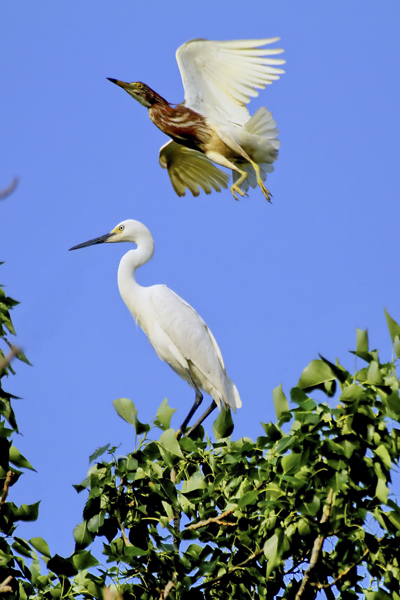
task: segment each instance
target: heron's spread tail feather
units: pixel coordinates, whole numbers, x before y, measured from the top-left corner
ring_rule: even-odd
[[[279,132],[276,128],[276,121],[273,119],[272,114],[266,107],[260,107],[254,115],[249,120],[241,131],[241,136],[243,139],[239,141],[249,155],[260,167],[260,175],[263,181],[265,181],[267,173],[271,173],[274,169],[273,162],[277,159],[280,142],[277,138]],[[248,177],[244,180],[240,186],[246,193],[251,185],[252,188],[257,187],[257,179],[253,168],[249,163],[237,162],[240,168],[248,173]],[[236,182],[241,175],[233,170],[233,181]]]
[[[252,117],[247,122],[244,127],[249,133],[270,139],[275,139],[279,132],[276,128],[276,121],[273,119],[272,114],[266,107],[260,107]],[[274,147],[278,148],[280,144],[278,140],[275,141],[279,144]]]

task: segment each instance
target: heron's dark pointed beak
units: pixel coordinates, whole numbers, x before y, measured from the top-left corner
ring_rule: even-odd
[[[126,87],[130,87],[130,84],[113,78],[107,78],[109,81],[115,84],[124,89],[126,89]]]
[[[88,241],[75,246],[69,249],[70,250],[80,249],[86,247],[93,245],[104,243],[108,241],[110,237],[114,236],[116,234],[113,232],[111,232],[104,235]]]

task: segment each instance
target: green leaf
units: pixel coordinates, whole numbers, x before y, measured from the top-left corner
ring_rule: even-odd
[[[24,504],[17,508],[13,508],[13,512],[15,520],[28,521],[34,521],[38,518],[38,514],[39,506],[40,502],[29,505]]]
[[[295,387],[290,390],[291,401],[299,405],[302,405],[310,400],[305,392],[301,389],[297,387]]]
[[[38,578],[41,574],[40,568],[40,564],[36,553],[33,549],[32,553],[32,557],[33,559],[29,567],[29,571],[31,572],[31,577],[32,583],[36,584],[38,580]]]
[[[279,498],[283,496],[285,496],[285,492],[276,484],[274,483],[269,483],[264,489],[265,497],[267,500],[274,501]]]
[[[392,319],[390,315],[388,313],[384,307],[384,311],[386,318],[389,331],[393,344],[395,341],[396,335],[399,339],[400,337],[400,327],[398,323]]]
[[[85,521],[75,527],[73,531],[73,535],[76,542],[76,546],[79,550],[84,548],[91,543],[94,538],[93,534],[88,530],[88,523]]]
[[[392,512],[387,515],[392,524],[400,531],[400,514],[395,512]]]
[[[105,518],[105,516],[104,512],[102,512],[97,514],[90,518],[87,524],[87,526],[88,530],[92,533],[96,533],[99,529],[99,528],[103,526]]]
[[[15,541],[12,545],[12,548],[17,552],[23,556],[27,557],[32,558],[32,551],[28,543],[23,539],[15,536],[15,538],[14,536]]]
[[[108,444],[102,447],[99,447],[89,458],[89,464],[95,461],[101,456],[109,449],[110,445],[109,442]]]
[[[273,389],[273,401],[276,414],[278,420],[285,416],[289,413],[289,417],[290,419],[289,405],[286,397],[284,393],[282,388],[282,384],[279,384],[279,386]]]
[[[384,380],[377,361],[372,361],[368,369],[367,376],[368,381],[375,384],[380,385],[384,383]]]
[[[356,328],[356,352],[357,354],[362,353],[368,353],[369,349],[368,340],[368,331],[367,329],[364,331],[358,328]]]
[[[387,402],[389,410],[392,411],[398,418],[400,415],[400,399],[398,391],[393,391],[387,398]]]
[[[303,371],[299,381],[297,387],[301,389],[311,388],[316,386],[327,381],[331,381],[337,378],[329,366],[322,360],[313,360]]]
[[[364,391],[362,387],[356,384],[351,384],[343,389],[342,393],[339,399],[340,401],[347,402],[354,402],[358,401],[361,397],[363,395]]]
[[[300,506],[299,511],[300,513],[312,516],[315,516],[319,510],[321,502],[318,496],[314,495],[314,496],[311,502],[305,502]]]
[[[258,490],[253,490],[246,493],[245,494],[240,500],[238,504],[238,509],[242,509],[246,506],[250,504],[254,504],[258,498],[260,491]]]
[[[71,558],[65,559],[57,554],[48,561],[47,566],[49,570],[54,572],[57,576],[63,575],[67,577],[73,576],[77,574],[77,570]]]
[[[399,336],[396,335],[395,337],[394,344],[395,353],[397,358],[400,358],[400,340]]]
[[[119,416],[126,421],[132,425],[133,425],[138,435],[148,432],[150,428],[150,426],[146,424],[142,424],[137,418],[138,411],[135,407],[134,403],[129,399],[125,398],[120,398],[113,401],[114,408]]]
[[[359,447],[359,442],[352,442],[348,440],[341,440],[340,445],[343,453],[345,457],[349,459],[352,455],[355,450],[360,448]]]
[[[275,448],[275,452],[278,454],[282,454],[288,449],[294,445],[296,444],[296,442],[295,438],[291,435],[287,435],[283,437],[276,443]]]
[[[279,552],[283,535],[283,531],[278,529],[278,533],[276,533],[270,538],[265,542],[263,550],[264,550],[264,554],[268,560],[266,576],[267,580],[275,567],[279,565],[281,561],[280,552]]]
[[[206,489],[207,485],[203,475],[200,471],[196,471],[190,478],[189,480],[183,482],[182,493],[188,493],[197,490],[202,489]]]
[[[310,532],[311,531],[309,523],[307,519],[306,518],[302,518],[298,523],[298,525],[297,525],[300,536],[303,537],[307,536]]]
[[[278,536],[274,533],[265,543],[263,550],[264,550],[264,554],[268,560],[272,560],[275,556],[277,550],[278,544]]]
[[[167,450],[171,453],[183,459],[183,455],[178,441],[175,434],[175,430],[171,428],[163,432],[159,439],[159,444],[163,446]]]
[[[386,504],[389,491],[388,487],[386,485],[385,481],[381,479],[378,479],[378,482],[376,488],[375,494],[378,499],[383,503]]]
[[[333,489],[335,493],[340,491],[344,492],[349,489],[348,481],[348,477],[346,471],[336,471],[331,479],[327,483],[327,487]]]
[[[9,451],[9,459],[11,463],[20,468],[26,468],[35,471],[35,470],[31,465],[27,459],[21,454],[20,453],[16,447],[12,446],[11,447]]]
[[[151,551],[147,550],[131,545],[126,547],[124,552],[126,556],[130,557],[137,556],[145,556],[149,554],[150,552]]]
[[[49,547],[46,541],[40,537],[36,537],[31,539],[30,538],[29,542],[39,553],[43,554],[46,558],[51,558]]]
[[[165,398],[158,409],[156,414],[155,425],[162,429],[166,430],[170,428],[170,421],[172,416],[176,411],[178,409],[173,409],[168,406],[168,402],[167,398]]]
[[[387,449],[385,445],[381,443],[378,447],[375,451],[375,452],[381,459],[384,464],[387,468],[389,471],[392,467],[392,463],[391,458]]]
[[[13,396],[3,391],[0,386],[0,412],[7,420],[12,428],[17,432],[19,431],[18,428],[14,412],[11,405],[10,398],[16,398]]]
[[[203,550],[203,547],[197,544],[190,544],[185,553],[185,555],[195,559],[199,558]]]
[[[365,595],[365,600],[394,600],[394,596],[389,595],[386,591],[381,588],[380,587],[378,591],[364,590],[363,591]]]
[[[78,551],[73,554],[72,560],[77,570],[81,571],[97,565],[99,564],[98,560],[88,551]]]
[[[227,437],[231,435],[234,427],[230,409],[226,407],[226,409],[222,408],[217,418],[213,424],[213,431],[215,439],[219,439]]]
[[[320,354],[319,355],[321,360],[329,367],[340,383],[344,383],[350,376],[349,372],[342,367],[342,366],[338,364],[334,364],[325,358]]]
[[[283,457],[281,461],[282,467],[285,474],[293,474],[296,472],[299,465],[301,461],[302,455],[301,453],[296,453],[292,452],[292,453]]]

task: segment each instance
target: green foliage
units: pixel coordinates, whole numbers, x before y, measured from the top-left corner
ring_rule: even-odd
[[[37,518],[39,504],[16,506],[9,501],[10,487],[30,464],[12,444],[11,437],[17,430],[10,394],[1,389],[0,461],[3,495],[0,506],[0,592],[3,598],[103,598],[104,585],[114,584],[115,597],[153,599],[275,599],[327,598],[381,600],[400,600],[400,509],[391,491],[391,477],[400,457],[400,412],[399,383],[394,362],[381,363],[377,350],[369,350],[367,331],[357,330],[356,351],[359,370],[351,375],[338,361],[333,363],[321,357],[308,365],[290,394],[291,409],[281,385],[273,390],[273,401],[279,422],[264,424],[262,434],[255,442],[247,437],[234,441],[230,436],[233,426],[229,412],[220,413],[213,426],[215,441],[206,438],[202,428],[179,440],[169,423],[173,412],[165,399],[151,424],[140,423],[135,405],[128,398],[114,401],[117,413],[135,430],[136,450],[123,457],[107,444],[90,456],[91,467],[85,480],[74,488],[87,496],[82,521],[74,530],[76,550],[68,559],[51,553],[47,543],[39,536],[28,541],[15,535],[18,522]],[[3,294],[0,306],[1,338],[14,333],[9,311],[17,303]],[[395,356],[399,345],[399,325],[386,313]],[[101,565],[88,548],[96,540],[102,541],[103,555]],[[8,363],[0,373],[0,382],[13,371]],[[10,577],[11,592],[1,591],[1,582]]]
[[[108,456],[91,467],[87,477],[76,489],[88,492],[83,521],[75,531],[77,550],[82,551],[96,538],[102,538],[108,574],[126,598],[158,599],[167,595],[172,598],[314,598],[320,590],[329,598],[400,599],[400,509],[390,491],[391,474],[400,457],[400,414],[399,383],[394,363],[380,363],[377,351],[369,351],[367,332],[358,330],[356,353],[366,364],[352,375],[338,361],[334,364],[323,358],[312,361],[290,394],[295,407],[291,411],[281,386],[274,390],[273,397],[279,424],[264,424],[264,434],[255,441],[245,437],[234,442],[230,437],[217,438],[231,427],[222,428],[222,421],[215,427],[216,441],[206,440],[202,429],[178,442],[173,431],[157,418],[152,426],[143,426],[137,449],[127,456],[117,457],[111,449]],[[137,412],[132,404],[128,421],[137,428]],[[322,392],[331,400],[330,404],[317,401],[314,394]],[[160,439],[152,439],[155,426],[164,429]],[[398,326],[392,319],[389,325],[394,332]],[[168,408],[165,400],[160,410]]]
[[[65,593],[67,597],[102,597],[103,577],[89,574],[87,569],[99,563],[88,551],[76,552],[70,560],[51,555],[48,545],[42,538],[37,537],[28,541],[16,535],[16,530],[19,522],[36,520],[38,516],[39,502],[30,505],[24,504],[18,507],[11,500],[13,487],[25,469],[35,470],[29,462],[12,443],[12,436],[19,432],[11,401],[16,397],[3,389],[4,379],[15,372],[10,363],[13,356],[24,362],[29,363],[22,351],[12,345],[10,335],[16,335],[9,312],[19,303],[5,295],[4,289],[0,286],[0,338],[10,352],[6,355],[0,347],[0,590],[1,598],[5,600],[17,598],[24,600],[30,598],[61,598]],[[47,574],[42,575],[37,551],[48,568]]]

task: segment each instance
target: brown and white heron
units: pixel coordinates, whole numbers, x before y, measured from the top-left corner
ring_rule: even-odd
[[[160,165],[167,169],[175,192],[183,197],[187,188],[197,197],[200,186],[208,195],[212,188],[217,191],[227,187],[229,176],[212,163],[232,169],[233,181],[231,191],[236,200],[238,195],[244,196],[249,187],[260,187],[266,199],[270,202],[270,194],[264,184],[266,173],[272,172],[280,144],[276,124],[267,108],[261,106],[251,118],[246,106],[258,93],[256,89],[263,89],[285,72],[276,66],[285,63],[283,59],[270,58],[270,56],[282,53],[282,49],[263,49],[259,47],[277,42],[280,38],[253,40],[215,41],[196,39],[188,42],[179,47],[176,54],[185,92],[184,102],[174,106],[145,84],[141,82],[126,83],[115,79],[108,79],[122,88],[142,105],[148,108],[150,119],[162,131],[172,139],[160,149]]]

